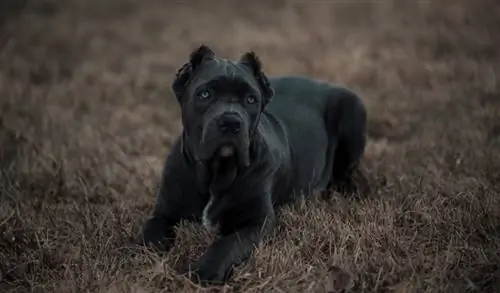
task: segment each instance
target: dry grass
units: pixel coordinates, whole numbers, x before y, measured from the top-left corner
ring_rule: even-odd
[[[0,292],[195,292],[204,291],[175,273],[175,268],[198,256],[212,237],[196,225],[183,222],[175,248],[163,258],[133,246],[131,239],[146,216],[150,213],[164,155],[180,129],[179,110],[168,88],[175,69],[185,61],[190,50],[204,41],[224,56],[235,57],[249,49],[256,50],[269,74],[293,73],[304,74],[345,84],[362,94],[369,111],[369,140],[365,163],[374,193],[359,200],[334,196],[329,202],[314,200],[283,209],[278,232],[263,244],[247,264],[238,268],[234,278],[222,291],[227,292],[323,292],[329,266],[338,266],[355,276],[353,292],[500,292],[500,51],[500,6],[494,1],[288,1],[218,1],[219,8],[195,0],[188,3],[154,0],[132,1],[42,0],[28,2],[24,10],[2,8],[2,16],[7,18],[0,30]]]

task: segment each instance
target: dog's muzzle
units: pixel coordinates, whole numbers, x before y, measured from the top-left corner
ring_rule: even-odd
[[[248,143],[249,145],[248,127],[240,114],[234,111],[225,111],[207,116],[203,131],[200,148],[200,159],[205,160],[218,156],[220,158],[229,158],[234,156],[237,160],[239,166],[243,167],[249,165]]]
[[[223,113],[217,120],[217,125],[219,130],[223,136],[228,136],[237,135],[240,131],[243,123],[241,118],[237,114],[231,113]],[[219,147],[218,152],[219,157],[230,157],[234,155],[236,151],[234,145],[230,144],[224,144]]]

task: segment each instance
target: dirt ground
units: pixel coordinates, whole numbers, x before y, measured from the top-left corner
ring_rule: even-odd
[[[122,0],[40,0],[36,1],[3,1],[1,9],[0,46],[0,292],[219,292],[326,292],[325,283],[336,276],[331,267],[338,267],[353,276],[352,292],[500,292],[500,4],[495,0],[417,1],[219,1],[211,3],[198,1]],[[254,50],[262,60],[266,74],[302,74],[346,85],[363,96],[369,113],[369,140],[364,161],[372,192],[355,199],[334,194],[329,201],[315,199],[284,208],[279,218],[279,230],[262,244],[247,264],[237,268],[234,278],[223,288],[201,289],[174,271],[198,256],[214,237],[195,224],[182,223],[174,249],[164,257],[137,248],[131,241],[141,224],[151,211],[164,157],[180,129],[179,109],[169,88],[174,73],[187,59],[189,52],[201,43],[209,44],[219,54],[233,59],[248,50]]]

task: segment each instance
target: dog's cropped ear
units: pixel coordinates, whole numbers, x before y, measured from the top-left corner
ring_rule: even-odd
[[[176,96],[179,102],[183,94],[187,83],[195,72],[203,62],[209,60],[214,59],[215,54],[207,45],[202,44],[198,48],[191,52],[188,62],[183,65],[177,70],[174,80],[172,84],[172,89]]]
[[[239,62],[244,65],[250,68],[256,79],[259,84],[263,97],[263,102],[262,109],[264,109],[266,105],[270,102],[274,95],[274,91],[270,84],[268,79],[262,70],[262,66],[261,62],[257,56],[254,52],[247,52],[241,56]]]

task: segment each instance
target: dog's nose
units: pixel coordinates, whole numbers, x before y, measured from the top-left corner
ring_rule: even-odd
[[[234,133],[234,134],[239,132],[241,128],[241,119],[235,114],[223,114],[218,120],[218,125],[222,132],[227,133],[227,132]]]

